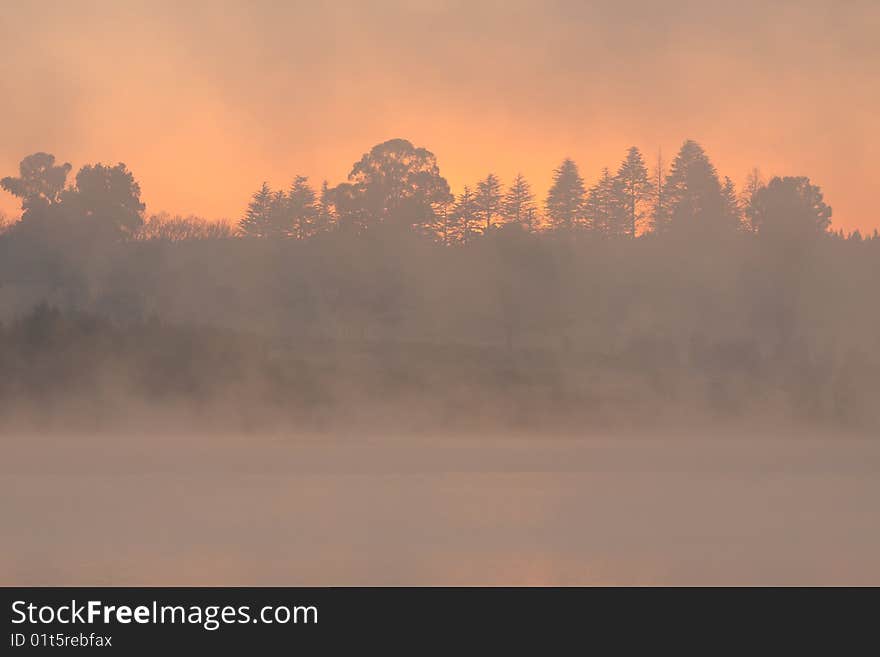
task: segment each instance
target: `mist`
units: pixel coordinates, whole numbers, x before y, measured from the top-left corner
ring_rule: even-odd
[[[874,3],[721,4],[435,3],[178,5],[134,2],[12,7],[3,17],[10,67],[0,81],[0,463],[0,584],[12,585],[876,584],[880,539],[871,504],[880,492],[880,233],[873,195],[878,10]]]

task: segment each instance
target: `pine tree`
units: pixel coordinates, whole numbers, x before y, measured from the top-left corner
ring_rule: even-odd
[[[311,236],[315,232],[318,209],[314,190],[309,186],[307,177],[299,175],[294,178],[285,200],[285,220],[282,229],[289,231],[290,236],[301,240]]]
[[[759,169],[755,166],[747,175],[745,183],[740,198],[740,206],[749,230],[755,231],[756,227],[753,221],[755,212],[754,203],[755,197],[759,190],[765,186],[765,182]]]
[[[478,183],[474,199],[477,212],[484,224],[484,232],[487,233],[492,229],[492,219],[500,213],[502,198],[501,185],[498,179],[495,175],[490,173],[486,178]]]
[[[627,220],[626,209],[621,200],[622,195],[618,181],[605,167],[600,178],[590,189],[586,201],[586,215],[590,222],[591,229],[598,234],[613,237],[618,237],[627,234]]]
[[[715,169],[701,146],[693,140],[687,140],[682,146],[672,164],[665,184],[668,203],[670,229],[688,232],[703,231],[724,227],[728,219],[722,187]]]
[[[435,209],[436,220],[430,231],[431,235],[435,240],[444,245],[450,245],[455,240],[454,230],[455,228],[450,203],[445,203]]]
[[[283,191],[279,190],[273,193],[266,225],[266,237],[273,239],[283,239],[292,236],[290,213],[288,207],[288,200],[286,195]]]
[[[473,193],[467,184],[452,208],[450,220],[447,230],[450,241],[455,241],[468,244],[475,235],[480,234],[477,226],[479,219]]]
[[[529,184],[522,174],[517,174],[504,197],[502,205],[502,213],[505,223],[519,224],[527,231],[531,233],[534,229],[534,197]]]
[[[633,238],[637,235],[640,226],[647,214],[645,208],[652,195],[652,186],[641,154],[638,148],[634,146],[629,149],[626,157],[618,169],[615,188],[617,195],[617,205],[623,208],[626,216],[626,225],[623,233]]]
[[[332,228],[335,222],[334,210],[332,199],[332,193],[326,180],[323,180],[314,218],[314,222],[312,228],[312,235],[329,232]]]
[[[650,218],[650,227],[652,232],[656,234],[662,234],[667,232],[669,220],[668,203],[665,184],[666,174],[665,167],[662,156],[662,151],[658,151],[657,163],[652,178],[653,182],[652,197],[652,204]]]
[[[272,214],[274,209],[276,196],[265,181],[261,187],[252,197],[244,216],[239,222],[239,229],[242,235],[249,237],[267,237],[271,231]]]
[[[742,226],[742,211],[734,183],[729,177],[725,176],[721,191],[724,203],[724,213],[725,221],[732,228],[740,229]]]
[[[583,180],[579,174],[577,166],[573,160],[566,158],[554,172],[553,181],[546,200],[546,217],[552,229],[571,229],[582,224],[585,199],[585,190]]]

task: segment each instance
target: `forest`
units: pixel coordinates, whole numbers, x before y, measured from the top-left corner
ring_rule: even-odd
[[[719,174],[698,142],[687,140],[667,166],[660,157],[649,166],[636,146],[588,187],[575,161],[564,158],[545,197],[539,200],[522,174],[505,184],[493,173],[453,193],[432,153],[401,138],[376,145],[353,165],[344,183],[314,187],[306,176],[294,175],[287,190],[261,185],[237,222],[146,213],[139,183],[125,165],[88,164],[71,177],[71,166],[44,152],[28,155],[0,187],[20,200],[21,215],[0,224],[0,410],[3,426],[39,422],[93,429],[106,423],[187,420],[218,428],[372,426],[414,431],[441,427],[576,431],[753,423],[872,432],[880,428],[880,236],[833,229],[832,212],[819,186],[805,176],[765,177],[755,168],[740,187]]]

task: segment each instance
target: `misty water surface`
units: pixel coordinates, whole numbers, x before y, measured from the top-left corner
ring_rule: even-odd
[[[0,578],[4,584],[221,585],[630,584],[880,584],[880,529],[875,502],[880,498],[880,446],[875,441],[828,437],[788,436],[557,438],[435,437],[333,437],[251,436],[234,438],[177,436],[40,437],[4,436],[0,491],[3,533]]]

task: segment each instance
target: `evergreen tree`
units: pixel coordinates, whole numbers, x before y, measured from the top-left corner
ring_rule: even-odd
[[[519,225],[529,232],[534,231],[534,197],[529,184],[522,174],[517,174],[504,197],[502,205],[502,213],[505,223],[514,223]]]
[[[244,216],[239,222],[239,229],[242,235],[249,237],[267,237],[271,232],[272,215],[276,204],[276,195],[265,181],[261,187],[252,197]]]
[[[287,195],[283,191],[279,190],[272,193],[272,196],[266,226],[266,237],[273,239],[281,239],[291,237],[293,234]]]
[[[492,229],[492,219],[500,213],[502,200],[501,183],[495,175],[490,173],[486,178],[478,183],[474,199],[477,212],[484,224],[484,232],[487,233]]]
[[[729,177],[725,176],[722,188],[722,193],[724,204],[724,211],[725,223],[737,228],[742,228],[742,211],[734,183]]]
[[[319,209],[316,202],[316,196],[314,190],[309,186],[307,177],[298,175],[294,179],[284,201],[286,217],[281,228],[289,231],[290,236],[299,239],[305,239],[315,233]]]
[[[637,234],[639,228],[647,214],[645,207],[652,195],[652,186],[641,154],[638,148],[634,146],[629,149],[626,157],[620,166],[616,175],[616,182],[615,189],[617,196],[617,205],[624,210],[626,217],[626,225],[623,233],[634,238]]]
[[[627,230],[625,208],[621,202],[621,192],[617,180],[613,177],[608,169],[604,167],[600,179],[590,188],[586,202],[586,216],[590,223],[590,228],[597,234],[614,237],[625,235]]]
[[[473,237],[480,233],[477,227],[479,219],[474,195],[469,186],[466,185],[452,208],[450,222],[447,228],[448,240],[463,243],[469,243]]]
[[[728,219],[722,187],[715,169],[701,146],[693,140],[687,140],[682,146],[672,164],[666,180],[666,195],[668,200],[669,226],[672,230],[694,233],[724,227]]]
[[[335,222],[334,211],[331,191],[326,180],[322,182],[321,189],[317,204],[312,231],[313,235],[329,232],[332,228]]]
[[[428,234],[436,241],[445,245],[449,245],[455,242],[458,236],[456,230],[456,223],[453,203],[443,202],[436,205],[434,212],[436,219],[433,225],[429,226]]]
[[[657,161],[652,178],[653,183],[652,196],[652,204],[650,218],[650,225],[651,231],[658,235],[667,232],[669,221],[668,201],[666,193],[666,171],[662,156],[662,151],[658,151]]]
[[[552,229],[570,229],[582,224],[585,199],[585,192],[584,183],[579,173],[577,166],[573,160],[566,158],[554,172],[553,181],[546,200],[546,217]]]

